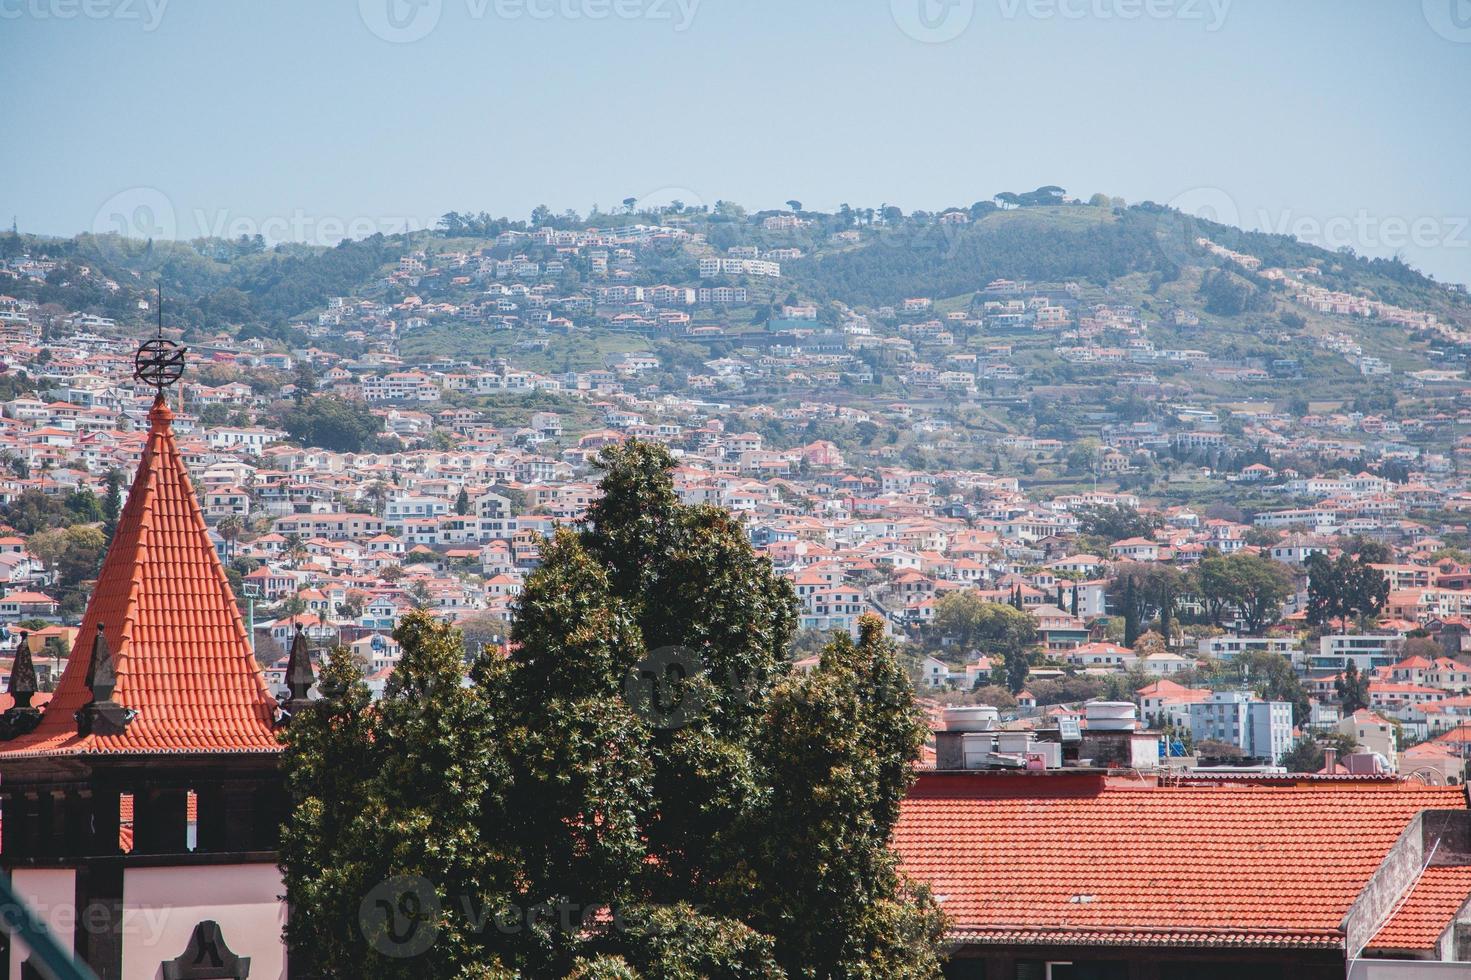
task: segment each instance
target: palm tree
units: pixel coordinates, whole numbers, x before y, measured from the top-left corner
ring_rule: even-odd
[[[306,554],[305,540],[299,532],[291,532],[285,536],[284,547],[286,555],[294,561],[300,561]]]
[[[365,489],[365,494],[370,503],[374,516],[382,517],[389,494],[389,487],[381,479],[372,481]]]
[[[229,559],[234,557],[238,541],[243,531],[243,523],[238,516],[232,514],[224,517],[217,523],[216,529],[226,544],[226,549]]]

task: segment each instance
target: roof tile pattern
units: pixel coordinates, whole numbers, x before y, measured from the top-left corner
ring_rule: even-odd
[[[1097,943],[1103,935],[1120,944],[1303,947],[1341,946],[1340,920],[1417,810],[1466,807],[1463,789],[1397,782],[1158,786],[1088,774],[922,774],[903,806],[893,841],[908,874],[932,886],[960,941],[1000,943]]]
[[[1367,946],[1372,949],[1427,951],[1433,948],[1441,935],[1449,926],[1458,911],[1471,900],[1471,865],[1431,866],[1426,869],[1394,914]]]
[[[0,756],[94,753],[225,752],[280,751],[273,728],[274,704],[252,652],[230,587],[209,538],[200,508],[171,430],[171,412],[161,397],[150,410],[150,431],[140,464],[81,626],[74,651],[36,731],[0,746]],[[85,680],[97,624],[101,622],[117,667],[113,700],[138,712],[122,735],[78,735],[75,712],[92,699]]]

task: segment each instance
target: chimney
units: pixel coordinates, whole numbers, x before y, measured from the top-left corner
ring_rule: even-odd
[[[1337,758],[1337,748],[1327,747],[1323,751],[1323,756],[1324,762],[1322,772],[1332,774],[1336,772]]]

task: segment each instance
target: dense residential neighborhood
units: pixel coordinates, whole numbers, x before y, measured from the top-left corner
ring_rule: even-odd
[[[1430,311],[1318,286],[1319,265],[1276,266],[1200,234],[1191,287],[984,279],[960,296],[910,296],[892,304],[823,299],[804,260],[884,234],[884,221],[963,229],[1015,213],[991,204],[920,218],[790,211],[750,215],[724,204],[724,222],[670,208],[615,225],[470,228],[455,214],[366,277],[270,330],[213,320],[221,295],[182,297],[12,236],[0,276],[0,684],[35,675],[31,707],[42,707],[99,656],[83,616],[134,490],[140,455],[166,437],[190,475],[200,541],[217,559],[268,693],[296,712],[325,695],[312,684],[343,650],[374,700],[402,698],[398,668],[426,620],[459,628],[468,665],[523,656],[513,633],[528,593],[542,594],[560,530],[588,534],[611,462],[662,446],[673,496],[692,513],[727,513],[742,540],[790,590],[795,616],[782,670],[821,677],[835,635],[866,650],[890,643],[918,697],[928,729],[891,843],[906,870],[947,898],[952,976],[1082,955],[1125,942],[1117,977],[1180,948],[1224,963],[1297,964],[1302,976],[1341,975],[1347,949],[1426,959],[1456,958],[1470,887],[1454,820],[1429,814],[1464,808],[1467,746],[1471,744],[1471,485],[1471,384],[1463,371],[1471,334],[1460,293],[1438,288]],[[1048,865],[1052,835],[1091,826],[1115,806],[1150,811],[1192,875],[1230,881],[1210,914],[1061,915],[1040,895],[1009,913],[995,912],[1046,864],[1090,904],[1089,865]],[[1241,905],[1279,870],[1234,859],[1272,844],[1262,825],[1297,825],[1361,842],[1352,871],[1307,914]],[[995,841],[970,838],[999,813],[1026,864],[997,877]],[[1443,847],[1444,889],[1426,895],[1397,869]],[[1254,281],[1275,313],[1223,306],[1218,291]],[[1365,353],[1370,336],[1400,330],[1413,361]],[[183,375],[162,377],[148,345],[188,354]],[[1049,208],[1112,214],[1112,202],[1067,202],[1044,193]],[[1085,798],[1049,830],[1031,810]],[[1272,356],[1242,357],[1242,320]],[[941,857],[940,839],[970,841],[959,864]],[[1132,846],[1127,834],[1090,843],[1111,854]]]

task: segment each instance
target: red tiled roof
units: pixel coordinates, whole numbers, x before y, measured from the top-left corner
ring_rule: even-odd
[[[170,425],[172,415],[161,397],[150,412],[151,429],[140,464],[80,629],[77,644],[37,730],[0,746],[0,756],[94,753],[221,752],[279,752],[273,725],[275,705],[252,653],[231,589],[210,540]],[[114,701],[138,713],[121,735],[78,735],[75,712],[91,700],[86,678],[97,623],[101,623],[116,665]]]
[[[1427,950],[1433,948],[1461,907],[1471,901],[1471,865],[1428,866],[1395,913],[1368,944],[1368,949]]]
[[[1094,943],[1300,947],[1341,946],[1340,920],[1416,811],[1429,808],[1465,808],[1464,789],[1394,781],[1161,786],[1088,774],[923,773],[904,802],[893,841],[907,874],[932,886],[960,941],[995,943]]]

